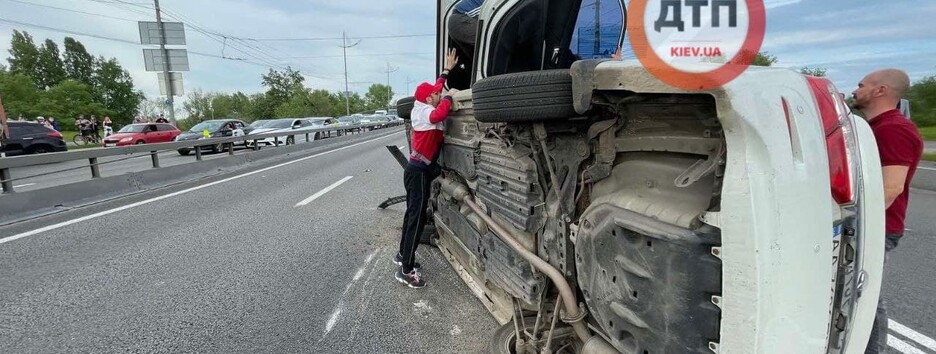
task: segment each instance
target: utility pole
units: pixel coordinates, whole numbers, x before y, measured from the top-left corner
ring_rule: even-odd
[[[344,63],[345,92],[344,93],[346,104],[346,115],[350,115],[349,94],[348,80],[347,63],[347,56],[346,52],[347,48],[353,47],[359,44],[360,40],[350,45],[347,44],[347,39],[346,34],[344,31],[342,34],[342,44]]]
[[[400,69],[398,67],[396,68],[391,68],[389,61],[387,63],[387,80],[388,106],[387,106],[389,110],[390,106],[390,102],[392,102],[391,88],[390,83],[390,73],[395,72]]]
[[[409,76],[407,76],[406,79],[406,85],[407,89],[405,94],[409,95],[410,94],[413,92],[410,89],[410,84],[419,81],[417,80],[411,80]]]
[[[170,74],[170,64],[169,51],[165,48],[166,38],[166,34],[164,25],[161,18],[161,13],[159,5],[159,0],[154,0],[154,5],[156,13],[156,20],[160,33],[160,51],[162,52],[164,61],[163,72],[166,86],[167,102],[169,113],[169,120],[174,125],[178,125],[175,119],[174,104],[174,95],[172,81]]]

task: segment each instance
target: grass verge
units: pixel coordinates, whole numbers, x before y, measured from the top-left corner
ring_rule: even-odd
[[[936,141],[936,126],[929,126],[927,127],[920,127],[918,128],[924,140],[931,141]]]

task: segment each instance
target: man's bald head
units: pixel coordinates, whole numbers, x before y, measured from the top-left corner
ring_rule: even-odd
[[[909,89],[910,85],[910,81],[908,76],[904,71],[897,69],[883,69],[871,73],[859,82],[858,87],[852,94],[852,107],[862,111],[866,116],[866,118],[871,119],[879,114],[888,110],[895,109],[899,101],[906,93]]]
[[[868,82],[878,85],[886,86],[890,97],[900,99],[910,89],[910,81],[908,76],[904,71],[897,69],[883,69],[872,73],[867,76]]]

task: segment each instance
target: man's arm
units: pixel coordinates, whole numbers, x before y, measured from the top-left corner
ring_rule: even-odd
[[[452,99],[450,95],[446,95],[439,104],[430,114],[429,120],[431,124],[436,124],[441,122],[446,119],[452,104]]]
[[[891,165],[889,166],[883,166],[882,170],[883,174],[883,179],[885,199],[885,209],[890,207],[900,194],[904,192],[904,187],[909,170],[909,166]]]

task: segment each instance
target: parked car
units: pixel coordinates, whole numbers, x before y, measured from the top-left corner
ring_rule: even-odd
[[[209,138],[215,138],[237,136],[244,136],[252,131],[253,127],[246,125],[243,121],[234,119],[217,119],[200,122],[187,131],[180,134],[173,141],[184,141],[197,140]],[[207,149],[213,152],[221,152],[225,150],[227,144],[215,143],[198,147],[203,150]],[[193,150],[188,148],[178,149],[179,154],[183,155],[187,155]],[[246,146],[246,142],[244,142],[242,146]],[[232,147],[237,144],[231,144]]]
[[[11,121],[7,123],[9,130],[9,138],[4,140],[0,141],[0,149],[9,156],[25,154],[39,154],[51,152],[60,152],[67,151],[67,146],[61,133],[34,122],[27,122]]]
[[[257,134],[278,133],[283,133],[285,135],[265,138],[256,141],[257,144],[262,146],[283,145],[290,145],[295,144],[296,140],[295,135],[285,133],[290,133],[294,130],[304,128],[312,128],[312,123],[304,119],[294,118],[286,118],[282,119],[258,120],[251,123],[252,130],[248,136]],[[255,140],[247,139],[247,146],[252,147]],[[314,136],[309,137],[314,140]]]
[[[135,145],[151,143],[163,143],[172,141],[182,132],[171,124],[163,123],[143,123],[141,124],[131,124],[123,127],[116,133],[104,138],[103,145],[105,147]]]
[[[449,79],[448,86],[459,89],[445,125],[441,176],[432,183],[429,219],[435,222],[440,252],[502,327],[492,337],[487,353],[863,353],[875,315],[883,273],[884,219],[881,167],[872,130],[863,119],[855,119],[829,79],[805,76],[790,69],[752,67],[718,89],[688,91],[667,85],[636,60],[576,60],[594,47],[569,44],[595,11],[588,2],[565,0],[485,2],[480,12],[475,65]],[[601,7],[621,15],[601,18],[602,26],[617,26],[617,43],[625,44],[622,2],[604,2]],[[440,0],[438,20],[447,21],[455,0]],[[439,22],[437,43],[448,43],[446,22]],[[448,45],[439,45],[436,72],[441,71]],[[700,64],[701,69],[716,70],[719,64]]]

